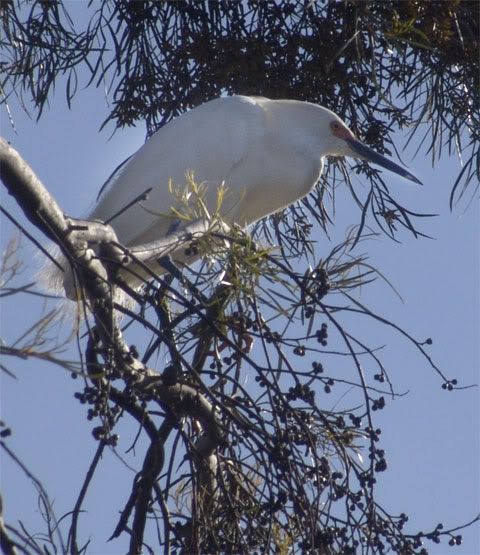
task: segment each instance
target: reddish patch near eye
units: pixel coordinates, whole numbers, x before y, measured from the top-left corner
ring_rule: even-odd
[[[334,135],[339,138],[344,140],[349,139],[355,139],[355,137],[351,131],[343,125],[336,121],[332,121],[330,124],[330,127],[333,134]]]

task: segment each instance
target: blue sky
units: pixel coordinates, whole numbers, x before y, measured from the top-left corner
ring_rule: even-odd
[[[477,198],[466,211],[462,207],[449,212],[448,201],[450,189],[459,167],[456,158],[445,158],[433,170],[429,159],[421,154],[412,160],[406,153],[404,160],[425,185],[419,188],[385,172],[384,177],[401,201],[415,211],[439,213],[439,218],[424,220],[422,229],[434,240],[405,237],[399,245],[382,236],[360,247],[393,283],[404,299],[404,304],[380,281],[360,291],[360,301],[387,316],[418,338],[433,337],[434,343],[428,351],[443,370],[464,385],[479,383],[479,208]],[[377,327],[365,327],[364,334],[377,344],[390,343],[385,356],[396,390],[410,393],[388,404],[387,410],[377,416],[390,469],[379,478],[379,498],[394,512],[408,512],[417,529],[432,529],[440,518],[446,526],[461,525],[480,511],[479,393],[477,388],[448,393],[441,389],[441,381],[409,344]],[[143,126],[112,134],[112,127],[98,132],[108,110],[101,90],[83,89],[68,112],[61,88],[38,124],[15,103],[11,105],[16,132],[10,126],[6,112],[1,113],[2,134],[15,146],[68,214],[81,217],[93,203],[99,187],[115,167],[142,144],[145,132]],[[1,375],[1,417],[14,432],[8,444],[44,485],[54,501],[57,517],[72,508],[96,446],[84,410],[73,397],[77,384],[62,370],[40,362],[6,361],[18,379]],[[125,540],[104,543],[113,530],[118,511],[127,498],[133,474],[112,452],[107,453],[86,502],[87,513],[82,517],[81,527],[91,535],[90,553],[125,553]],[[32,530],[42,529],[35,491],[15,465],[2,453],[1,477],[7,523],[20,519]],[[42,309],[41,302],[28,296],[2,302],[1,336],[9,344]],[[342,240],[345,228],[359,220],[347,197],[339,194],[333,241]],[[462,532],[465,541],[461,547],[430,546],[430,553],[480,553],[478,527]],[[22,253],[26,268],[20,282],[30,281],[38,264],[32,257],[34,250],[24,239]],[[2,188],[2,205],[25,224],[19,209]],[[1,231],[2,250],[15,232],[10,223],[2,218]],[[65,355],[75,357],[77,353],[73,344]],[[320,237],[321,248],[327,248],[327,237]],[[129,458],[134,468],[143,458]]]

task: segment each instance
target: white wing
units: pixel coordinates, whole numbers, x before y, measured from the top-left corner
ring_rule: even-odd
[[[252,99],[244,97],[218,98],[193,110],[167,124],[151,137],[129,160],[121,170],[120,174],[101,196],[90,217],[107,220],[120,211],[139,195],[151,188],[148,200],[132,206],[112,221],[120,241],[127,245],[139,244],[165,236],[172,223],[172,219],[158,214],[168,214],[174,202],[169,190],[169,181],[183,188],[186,182],[186,173],[192,171],[197,183],[206,182],[208,186],[206,198],[208,204],[215,206],[218,188],[224,180],[227,188],[232,187],[225,210],[238,204],[247,189],[252,186],[248,174],[243,174],[242,183],[231,177],[255,142],[255,131],[263,128],[262,122],[264,118],[262,108]]]

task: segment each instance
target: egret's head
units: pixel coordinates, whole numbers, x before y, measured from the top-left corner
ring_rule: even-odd
[[[347,156],[355,158],[367,160],[418,184],[422,184],[416,177],[407,170],[372,149],[357,139],[353,133],[348,128],[334,113],[329,121],[330,145],[331,152],[329,154],[335,156]]]

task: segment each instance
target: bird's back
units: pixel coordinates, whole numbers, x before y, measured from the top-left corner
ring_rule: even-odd
[[[189,112],[167,124],[151,137],[131,158],[111,185],[101,196],[90,217],[107,220],[126,206],[136,197],[151,188],[148,199],[129,208],[112,222],[120,241],[130,245],[155,239],[166,235],[172,221],[167,215],[176,203],[169,189],[169,181],[181,189],[186,185],[186,172],[192,172],[196,183],[205,182],[208,186],[207,196],[210,203],[215,201],[218,188],[224,180],[228,188],[228,177],[246,154],[254,133],[262,128],[260,121],[263,116],[261,107],[246,97],[230,97],[216,99]]]

